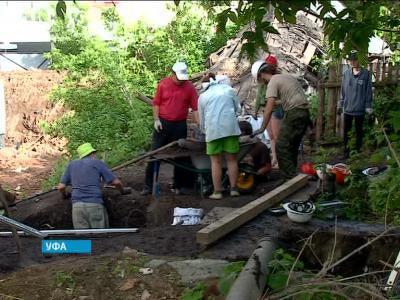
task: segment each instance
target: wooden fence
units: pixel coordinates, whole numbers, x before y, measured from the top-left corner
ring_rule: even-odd
[[[339,65],[330,67],[328,73],[328,79],[319,83],[318,88],[318,108],[316,124],[316,140],[318,141],[322,140],[327,136],[342,136],[343,128],[342,124],[343,122],[341,116],[337,114],[337,105],[340,97],[340,93],[343,70],[348,66],[341,64]],[[377,88],[383,87],[391,85],[396,85],[400,83],[400,65],[395,65],[392,63],[385,63],[379,62],[377,63],[371,63],[368,65],[368,69],[372,74],[373,86]]]

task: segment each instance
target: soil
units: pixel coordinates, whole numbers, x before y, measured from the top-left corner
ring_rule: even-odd
[[[0,276],[0,299],[84,299],[88,300],[115,299],[178,299],[185,286],[178,283],[179,276],[168,264],[154,269],[152,275],[144,275],[139,271],[152,257],[138,254],[125,254],[120,252],[109,255],[82,257],[72,257],[59,261],[38,265],[15,272],[7,276]],[[149,298],[143,298],[146,293]]]
[[[140,299],[145,289],[152,295],[149,299],[178,299],[184,288],[179,282],[174,272],[169,269],[162,269],[152,277],[139,278],[140,287],[133,292],[119,291],[120,286],[127,280],[136,281],[138,274],[130,274],[128,278],[115,278],[111,270],[118,262],[118,255],[127,247],[158,257],[163,256],[189,258],[205,257],[214,258],[223,258],[231,260],[246,259],[254,249],[256,243],[264,234],[264,228],[256,226],[249,236],[247,231],[234,238],[235,248],[230,243],[226,246],[222,243],[218,244],[206,251],[196,243],[195,234],[203,225],[189,226],[171,226],[174,207],[202,207],[206,213],[216,206],[240,207],[271,190],[279,184],[277,174],[271,174],[271,180],[260,184],[254,193],[236,198],[227,197],[219,201],[204,199],[194,193],[190,195],[175,195],[167,186],[171,180],[172,168],[168,165],[162,165],[160,173],[161,195],[153,211],[148,213],[149,204],[153,201],[152,196],[141,196],[138,191],[142,188],[144,163],[122,169],[116,172],[125,185],[135,188],[130,195],[120,195],[114,190],[105,191],[107,199],[111,224],[114,227],[139,227],[139,232],[131,234],[117,234],[102,236],[90,236],[93,251],[91,257],[84,257],[69,255],[44,257],[41,253],[41,242],[38,238],[21,237],[23,252],[19,255],[15,253],[15,244],[12,238],[0,237],[0,300],[3,294],[23,299],[81,299],[77,296],[89,296],[83,299]],[[29,198],[19,202],[11,210],[12,217],[26,224],[40,229],[57,228],[71,228],[70,202],[62,198],[58,192],[54,191]],[[57,282],[57,276],[66,277],[64,285]],[[124,220],[130,211],[138,212],[133,217]],[[77,239],[73,236],[61,236],[53,239]],[[72,275],[74,288],[68,287]],[[211,290],[216,289],[215,282],[209,286]],[[25,278],[21,283],[17,278]]]
[[[52,138],[44,134],[40,126],[40,122],[51,122],[63,114],[64,110],[61,104],[56,104],[49,101],[49,97],[51,90],[62,82],[65,74],[54,71],[44,70],[0,72],[0,80],[4,81],[6,105],[6,146],[0,150],[0,184],[8,190],[15,191],[20,199],[24,198],[41,190],[41,182],[48,178],[57,160],[65,151],[66,140],[58,138]]]

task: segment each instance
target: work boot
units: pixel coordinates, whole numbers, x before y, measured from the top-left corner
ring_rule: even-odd
[[[240,194],[237,188],[236,187],[232,187],[230,190],[230,196],[232,197],[236,197],[240,196]]]
[[[152,188],[148,187],[150,186],[145,185],[143,189],[140,194],[143,196],[146,196],[152,194]]]

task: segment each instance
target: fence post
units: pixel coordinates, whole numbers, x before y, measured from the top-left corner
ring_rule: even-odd
[[[382,65],[382,76],[381,78],[383,78],[380,80],[385,81],[386,79],[386,62],[383,62]]]
[[[376,78],[375,82],[377,82],[381,81],[380,74],[381,70],[381,66],[379,60],[376,65]]]
[[[328,89],[328,109],[327,114],[328,118],[327,123],[327,133],[334,135],[335,135],[335,129],[337,106],[336,87],[331,85]],[[337,81],[337,79],[336,66],[330,66],[329,71],[329,77],[328,82],[333,83]]]
[[[336,114],[336,136],[344,137],[343,136],[343,117],[342,119],[343,114]],[[341,82],[343,79],[343,64],[339,64],[338,68],[337,81],[341,83]],[[341,86],[340,86],[336,88],[336,100],[341,97]]]
[[[325,103],[325,89],[321,84],[319,81],[318,86],[318,106],[316,130],[316,141],[320,141],[324,131],[324,123]]]
[[[393,69],[393,64],[394,63],[390,62],[388,64],[388,81],[389,83],[393,83],[394,81],[393,73],[394,67]]]

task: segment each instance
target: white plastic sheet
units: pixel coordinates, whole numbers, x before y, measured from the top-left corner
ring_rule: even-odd
[[[174,217],[172,225],[195,225],[200,224],[202,218],[204,214],[204,213],[203,209],[189,208],[183,208],[178,207],[174,208]]]
[[[263,118],[264,117],[260,116],[256,120],[253,116],[249,115],[239,116],[239,121],[246,121],[250,123],[252,127],[253,132],[257,130],[262,126]],[[260,134],[257,136],[262,142],[268,146],[269,146],[270,140],[267,130],[266,130],[261,134]]]

